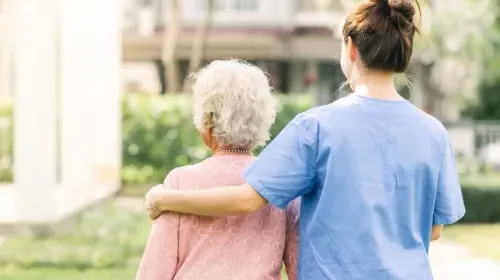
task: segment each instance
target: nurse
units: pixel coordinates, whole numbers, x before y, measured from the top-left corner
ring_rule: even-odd
[[[155,218],[162,210],[208,216],[223,216],[253,213],[268,203],[284,209],[296,197],[302,197],[300,217],[299,267],[298,279],[307,280],[367,280],[422,280],[433,279],[428,254],[430,241],[439,238],[443,225],[455,223],[464,215],[465,211],[453,154],[446,130],[438,120],[424,113],[399,95],[393,82],[393,74],[405,72],[411,59],[414,35],[417,31],[414,19],[419,6],[416,0],[367,0],[358,5],[347,17],[342,29],[341,67],[354,93],[328,105],[322,106],[297,115],[260,155],[243,176],[246,183],[238,186],[223,186],[206,190],[178,191],[155,187],[146,196],[150,216]]]

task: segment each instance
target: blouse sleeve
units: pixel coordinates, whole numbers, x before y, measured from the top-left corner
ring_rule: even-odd
[[[461,190],[461,187],[451,144],[447,138],[446,142],[441,165],[438,176],[437,191],[433,219],[433,224],[438,225],[446,225],[455,223],[465,215],[465,208]]]
[[[299,233],[299,200],[294,200],[287,208],[287,215],[286,219],[287,223],[287,230],[285,242],[285,249],[283,257],[283,260],[288,278],[288,280],[297,280],[298,262],[298,255]]]
[[[303,114],[299,114],[296,118],[289,123],[282,131],[263,151],[242,177],[250,185],[261,195],[272,204],[280,208],[284,209],[290,201],[311,191],[314,186],[316,175],[316,168],[318,143],[318,123],[316,119],[310,116]]]
[[[172,280],[176,273],[178,262],[178,253],[179,231],[180,219],[178,214],[172,213],[164,213],[153,222],[150,233],[138,271],[136,276],[136,280]],[[176,188],[173,180],[174,176],[171,172],[165,180],[166,187]]]

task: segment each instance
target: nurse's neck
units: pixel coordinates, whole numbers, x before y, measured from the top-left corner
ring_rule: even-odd
[[[361,76],[357,79],[352,82],[351,87],[356,94],[362,95],[376,99],[385,100],[400,100],[405,99],[397,92],[392,73],[388,73],[372,72],[366,72]]]

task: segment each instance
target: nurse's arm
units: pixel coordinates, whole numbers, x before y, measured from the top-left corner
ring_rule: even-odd
[[[433,225],[432,229],[431,238],[432,241],[438,240],[441,236],[443,229],[443,225]]]
[[[146,204],[148,209],[154,209],[157,211],[147,211],[151,218],[154,219],[162,212],[167,211],[197,215],[204,216],[227,216],[247,214],[253,213],[269,202],[249,185],[248,183],[238,186],[233,186],[219,187],[201,190],[171,190],[158,186],[151,189],[146,195]]]

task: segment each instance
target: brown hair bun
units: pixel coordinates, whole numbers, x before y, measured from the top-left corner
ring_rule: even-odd
[[[414,17],[416,13],[416,9],[415,6],[414,1],[410,0],[388,0],[387,3],[390,9],[390,19],[392,23],[404,29],[408,28],[412,28],[414,25]]]
[[[414,20],[417,9],[420,13],[420,8],[418,0],[365,0],[357,6],[346,18],[343,28],[342,34],[345,42],[350,37],[360,53],[360,57],[366,68],[371,70],[400,73],[406,71],[412,56],[414,35],[418,30]]]

